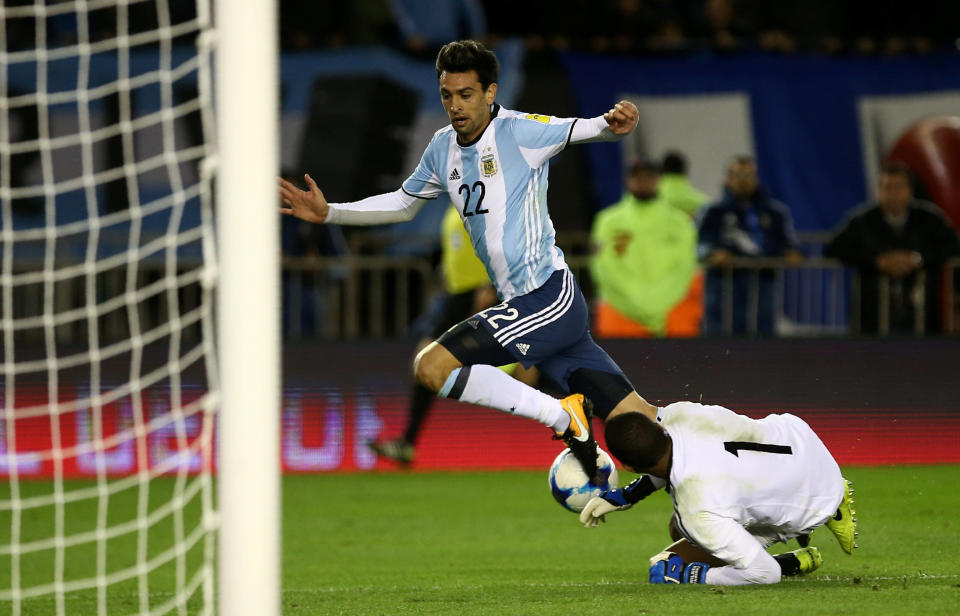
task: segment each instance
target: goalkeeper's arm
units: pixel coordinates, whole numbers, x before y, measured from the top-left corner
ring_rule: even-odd
[[[605,515],[610,512],[624,510],[629,508],[666,484],[666,480],[649,475],[643,475],[624,487],[606,491],[591,499],[584,508],[580,515],[580,521],[587,527],[593,527],[605,520]]]

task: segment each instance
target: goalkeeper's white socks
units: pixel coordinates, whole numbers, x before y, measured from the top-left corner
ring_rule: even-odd
[[[455,369],[449,376],[438,394],[439,396],[452,398],[473,404],[491,407],[502,411],[536,420],[561,434],[569,427],[570,417],[561,407],[560,401],[515,379],[496,367],[485,365],[473,365]]]

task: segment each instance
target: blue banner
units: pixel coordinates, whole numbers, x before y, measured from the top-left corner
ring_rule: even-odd
[[[924,56],[842,58],[753,55],[721,56],[706,55],[659,59],[617,58],[570,53],[562,57],[584,115],[597,115],[625,94],[671,96],[739,92],[749,95],[755,149],[761,178],[774,196],[790,205],[799,230],[831,229],[851,207],[863,201],[868,193],[865,179],[863,143],[858,116],[858,101],[865,96],[916,94],[960,89],[960,54],[935,54]],[[623,163],[619,144],[590,144],[588,156],[594,176],[596,202],[606,205],[620,199]]]

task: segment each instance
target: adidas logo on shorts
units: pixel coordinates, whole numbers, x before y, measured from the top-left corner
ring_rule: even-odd
[[[451,173],[450,173],[449,177],[449,181],[453,181],[462,179],[457,169],[455,167]]]
[[[525,356],[530,347],[530,345],[525,343],[517,343],[516,345],[517,349],[521,352],[521,354]]]

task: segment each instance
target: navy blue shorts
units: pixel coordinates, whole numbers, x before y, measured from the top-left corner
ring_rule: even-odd
[[[587,380],[603,382],[603,389],[609,390],[613,381],[612,402],[617,402],[633,389],[620,368],[593,339],[589,331],[589,313],[579,285],[569,269],[555,271],[543,286],[529,293],[518,296],[480,312],[447,331],[437,340],[465,365],[483,364],[500,365],[517,361],[528,367],[534,365],[565,391],[571,391],[570,376],[579,371],[581,375],[599,375]],[[479,328],[490,335],[478,336]],[[593,388],[577,387],[587,393]]]

